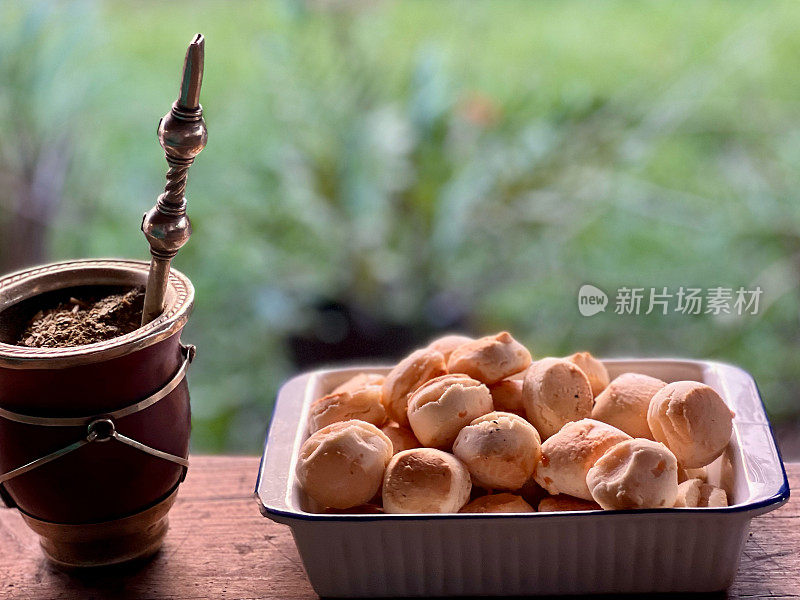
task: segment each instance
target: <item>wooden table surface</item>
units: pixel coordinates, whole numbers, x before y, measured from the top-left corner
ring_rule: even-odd
[[[131,598],[140,599],[276,599],[317,598],[306,577],[289,529],[262,517],[252,496],[258,465],[258,457],[213,457],[195,456],[187,478],[171,513],[171,528],[162,551],[150,562],[133,572],[119,571],[97,574],[69,575],[56,570],[42,557],[36,536],[25,527],[17,511],[0,509],[0,596],[3,600]],[[699,596],[703,598],[800,598],[800,486],[800,463],[787,465],[794,496],[784,507],[754,520],[735,583],[728,593]]]

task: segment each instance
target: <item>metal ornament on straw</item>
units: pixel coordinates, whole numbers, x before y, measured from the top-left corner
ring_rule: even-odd
[[[159,141],[164,150],[169,169],[166,175],[167,181],[164,192],[158,197],[156,205],[144,215],[141,228],[150,246],[151,262],[146,289],[142,319],[142,326],[158,317],[163,311],[172,258],[189,239],[192,233],[190,221],[186,214],[186,199],[184,195],[189,167],[207,143],[207,132],[199,99],[203,76],[204,56],[204,36],[197,34],[188,47],[185,59],[179,96],[168,113],[159,121],[158,134]]]

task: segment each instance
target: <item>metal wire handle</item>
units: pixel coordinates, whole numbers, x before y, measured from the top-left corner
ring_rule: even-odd
[[[189,464],[188,459],[156,449],[117,432],[115,420],[137,413],[153,405],[173,391],[185,377],[189,366],[195,357],[196,351],[195,346],[181,346],[184,359],[179,369],[169,382],[153,394],[142,400],[121,409],[108,413],[86,417],[67,417],[63,418],[37,417],[0,409],[0,417],[16,422],[36,426],[61,427],[87,426],[87,436],[67,446],[12,470],[4,474],[0,474],[0,485],[11,479],[19,476],[73,452],[90,443],[114,440],[161,459],[170,461],[187,468]]]

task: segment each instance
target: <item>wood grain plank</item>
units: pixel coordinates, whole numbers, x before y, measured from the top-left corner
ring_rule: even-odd
[[[193,457],[191,469],[171,515],[171,529],[163,549],[156,558],[138,569],[118,569],[111,572],[69,575],[55,569],[41,556],[35,536],[27,529],[16,511],[0,510],[0,598],[11,600],[64,599],[98,600],[103,598],[189,600],[216,599],[303,599],[316,597],[306,577],[289,528],[262,518],[252,497],[259,459],[252,457]],[[736,581],[727,594],[712,595],[712,598],[800,598],[800,560],[796,550],[800,542],[800,499],[794,496],[784,508],[754,520]],[[788,467],[793,490],[800,490],[800,463]]]

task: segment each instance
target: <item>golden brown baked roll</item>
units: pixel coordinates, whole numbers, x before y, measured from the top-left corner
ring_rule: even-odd
[[[653,439],[647,420],[647,416],[650,400],[666,383],[658,379],[645,375],[634,373],[624,373],[613,380],[595,399],[595,403],[592,412],[592,418],[612,425],[634,437]]]
[[[658,442],[641,438],[633,438],[619,443],[607,450],[587,473],[586,482],[594,500],[605,509],[624,509],[669,508],[674,505],[678,492],[677,471],[678,467],[676,459],[666,446]]]
[[[698,507],[728,507],[728,501],[726,491],[720,488],[709,484],[703,483],[700,487],[700,494],[698,502]]]
[[[589,380],[593,396],[596,397],[607,387],[610,381],[608,371],[603,363],[588,352],[578,352],[564,358],[573,363],[582,370]]]
[[[459,431],[474,419],[493,410],[491,396],[487,387],[478,381],[463,374],[450,374],[438,377],[426,383],[413,393],[408,402],[407,414],[412,431],[423,445],[443,449],[450,449]]]
[[[548,357],[533,363],[526,373],[523,385],[522,396],[527,418],[536,427],[542,438],[546,439],[558,432],[566,423],[590,417],[592,410],[593,398],[589,381],[583,371],[572,362],[563,359]]]
[[[406,450],[421,447],[422,445],[416,437],[411,429],[401,426],[396,423],[392,422],[381,428],[382,432],[391,440],[393,447],[393,454]]]
[[[296,476],[304,492],[325,507],[345,509],[368,503],[380,489],[384,471],[392,455],[392,443],[376,426],[356,419],[332,424],[312,434],[301,446],[296,467]]]
[[[489,385],[496,383],[527,368],[531,362],[530,352],[507,332],[502,332],[496,335],[484,337],[464,344],[456,348],[452,353],[448,361],[448,371],[452,373],[464,373],[477,380]]]
[[[382,391],[382,397],[383,403],[390,418],[402,426],[408,426],[407,405],[410,395],[423,384],[430,380],[447,373],[447,369],[443,355],[439,352],[428,348],[422,348],[412,353],[397,364],[386,377]]]
[[[513,413],[525,417],[525,409],[522,395],[523,379],[505,379],[488,387],[493,400],[494,409],[498,411]]]
[[[675,507],[723,507],[728,506],[727,496],[724,490],[715,486],[708,484],[697,478],[693,478],[685,481],[679,484]]]
[[[377,386],[367,386],[359,389],[330,394],[319,399],[311,405],[309,415],[309,432],[313,433],[332,423],[356,419],[368,422],[379,427],[386,421],[386,413],[381,400],[381,388]]]
[[[468,467],[474,484],[490,489],[519,490],[533,474],[535,466],[541,457],[541,443],[539,434],[534,427],[523,418],[511,413],[493,412],[477,418],[459,432],[453,447],[453,453]]]
[[[586,476],[589,470],[606,451],[617,443],[631,439],[627,434],[607,424],[590,419],[584,419],[566,424],[560,431],[542,443],[542,457],[535,469],[534,475],[535,481],[552,495],[565,494],[587,500],[593,500],[586,482]]]
[[[383,481],[382,494],[384,511],[388,513],[456,513],[467,503],[470,495],[471,485],[469,473],[465,465],[457,458],[451,454],[431,448],[419,448],[403,451],[393,456],[386,469]]]
[[[722,454],[730,439],[732,431],[732,414],[724,401],[715,390],[707,385],[694,381],[680,381],[668,384],[656,393],[651,400],[647,416],[648,424],[655,440],[663,443],[673,452],[682,468],[698,468],[709,464]]]
[[[331,393],[351,392],[373,386],[382,387],[386,377],[383,375],[375,373],[359,373],[357,374],[335,388]]]

